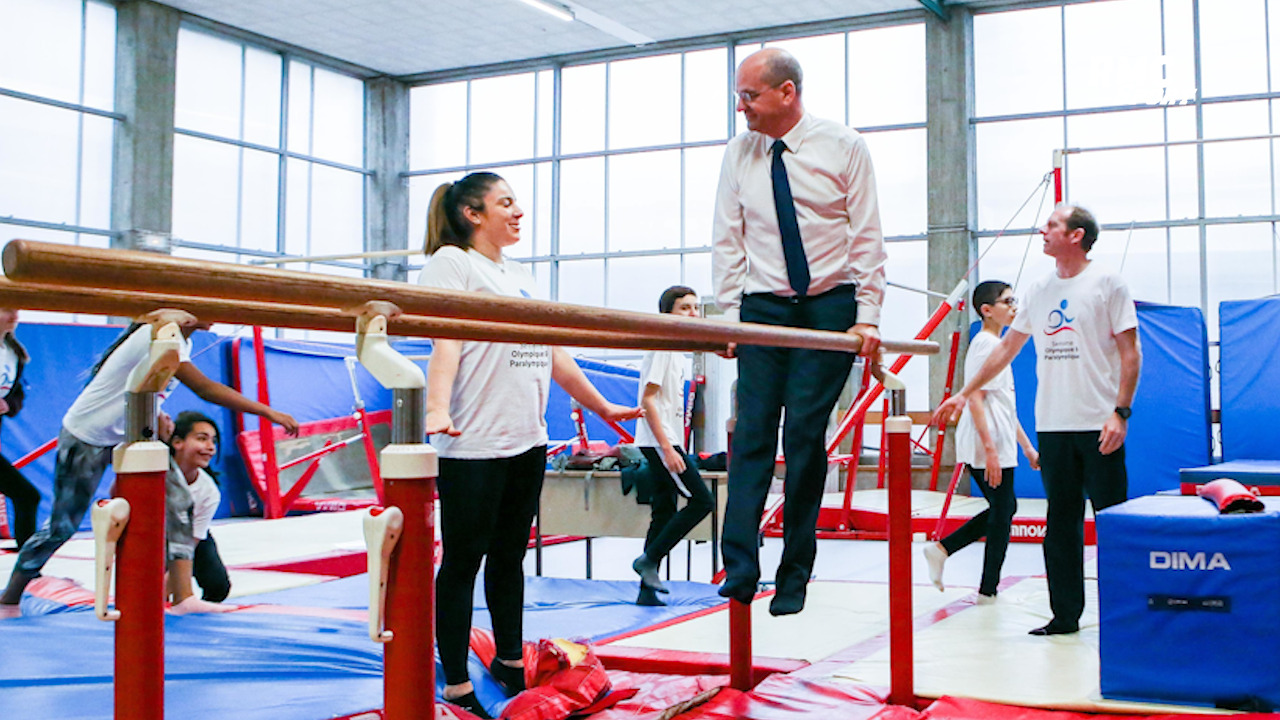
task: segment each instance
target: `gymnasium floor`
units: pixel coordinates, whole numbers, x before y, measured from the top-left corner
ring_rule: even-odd
[[[958,697],[1029,707],[1115,713],[1200,712],[1195,708],[1141,705],[1106,701],[1099,696],[1097,604],[1092,547],[1088,552],[1089,601],[1080,634],[1033,639],[1025,633],[1049,620],[1039,544],[1011,543],[998,603],[986,607],[973,604],[983,551],[979,543],[950,558],[946,570],[947,591],[939,592],[929,582],[918,542],[913,548],[916,694],[923,698]],[[769,617],[766,600],[753,603],[753,649],[756,657],[799,662],[779,693],[813,682],[882,694],[888,683],[887,544],[875,541],[823,540],[820,545],[806,611],[793,617]],[[245,520],[217,523],[213,531],[232,574],[233,592],[228,602],[317,608],[301,614],[359,620],[368,601],[363,575],[339,579],[322,571],[345,565],[337,560],[363,551],[360,511],[295,517],[277,521]],[[670,577],[678,581],[676,597],[692,597],[687,607],[678,602],[640,627],[597,628],[584,633],[620,649],[646,648],[681,653],[727,653],[727,607],[704,584],[711,575],[710,544],[681,544],[672,554]],[[630,561],[640,552],[642,540],[598,539],[591,543],[590,577],[613,598],[605,613],[616,618],[636,607],[627,602],[634,590]],[[78,535],[47,565],[45,577],[65,577],[87,585],[92,575],[92,542]],[[586,579],[588,550],[582,541],[544,547],[543,575],[557,578]],[[526,622],[572,635],[574,613],[589,622],[573,604],[586,602],[570,584],[559,599],[531,595],[526,604],[567,609],[552,624]],[[274,720],[318,720],[314,697],[301,702],[299,692],[284,692],[269,715]],[[21,651],[12,644],[3,652],[9,672],[0,672],[0,687],[23,687],[30,695],[35,678],[19,673],[22,653],[42,653],[38,646]],[[373,643],[360,647],[358,625],[348,646],[364,665],[378,653]],[[776,566],[781,540],[766,539],[760,555],[765,569]],[[83,632],[88,618],[77,629],[50,620],[49,633]],[[0,552],[0,570],[7,578],[16,554]],[[210,716],[187,707],[185,717],[229,717],[225,707]],[[110,717],[108,703],[105,714],[44,715],[50,720],[74,717]],[[319,572],[283,572],[262,567],[313,567]],[[44,618],[24,618],[0,626],[0,640],[11,623],[34,623]],[[536,561],[531,551],[525,564],[532,576]],[[98,623],[95,633],[107,633],[106,623]],[[296,712],[290,710],[289,697],[296,698]],[[305,638],[307,627],[293,628]]]

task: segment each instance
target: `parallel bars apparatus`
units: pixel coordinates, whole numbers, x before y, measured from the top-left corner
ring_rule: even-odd
[[[184,309],[205,321],[350,332],[359,314],[358,352],[369,320],[385,321],[385,334],[590,347],[618,347],[693,351],[720,350],[731,343],[858,352],[862,338],[849,334],[650,314],[429,289],[388,281],[355,279],[181,259],[137,251],[107,250],[16,240],[4,247],[4,273],[17,282],[0,281],[0,304],[30,309],[131,316],[162,308]],[[417,566],[432,562],[431,491],[435,464],[422,459],[421,422],[411,411],[393,421],[393,448],[412,457],[411,462],[393,461],[401,469],[386,474],[388,505],[404,504],[405,533],[388,557],[384,667],[385,719],[394,720],[434,716],[432,597],[430,575]],[[909,417],[890,417],[890,547],[891,703],[913,703],[911,641]],[[132,583],[119,583],[121,611],[130,615],[128,632],[117,629],[116,674],[116,718],[163,718],[163,662],[130,662],[125,659],[155,656],[156,637],[163,638],[163,613],[159,583],[136,583],[148,597],[126,602],[122,589]],[[754,685],[748,604],[730,601],[731,684],[745,691]],[[160,565],[164,535],[152,532],[144,539],[135,532],[134,543],[120,543],[120,566]],[[908,354],[937,354],[938,344],[919,339],[882,342],[885,351]],[[163,481],[147,482],[146,514],[163,515]],[[131,437],[116,453],[122,458],[138,438]],[[131,688],[127,706],[120,701],[123,688]],[[421,410],[420,396],[406,408]],[[418,477],[426,467],[432,477]]]

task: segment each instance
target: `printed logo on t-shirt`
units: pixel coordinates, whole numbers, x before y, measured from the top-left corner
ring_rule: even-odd
[[[1067,315],[1069,301],[1063,298],[1058,307],[1049,312],[1044,334],[1050,338],[1046,341],[1043,356],[1046,361],[1063,360],[1074,360],[1080,358],[1080,349],[1077,343],[1078,333],[1072,324],[1076,318]]]
[[[0,392],[6,392],[12,388],[14,383],[14,378],[10,376],[9,370],[7,368],[0,372]]]
[[[538,345],[523,344],[512,347],[509,364],[510,368],[544,368],[550,366],[550,352],[546,345]]]
[[[1059,308],[1052,309],[1048,316],[1048,322],[1045,330],[1045,334],[1050,336],[1067,331],[1075,332],[1075,330],[1071,325],[1075,318],[1069,317],[1065,314],[1068,307],[1068,299],[1063,299],[1060,304]]]

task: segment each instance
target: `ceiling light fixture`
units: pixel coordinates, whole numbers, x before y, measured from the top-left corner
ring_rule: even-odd
[[[547,0],[519,0],[528,5],[544,12],[562,21],[571,22],[575,20],[575,16],[572,10],[561,4]]]

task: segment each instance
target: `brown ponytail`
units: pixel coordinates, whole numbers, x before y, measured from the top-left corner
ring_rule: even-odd
[[[470,249],[473,226],[464,213],[464,208],[468,207],[477,212],[484,211],[484,197],[494,183],[503,180],[499,175],[487,172],[476,172],[468,175],[455,183],[445,183],[436,188],[430,201],[427,218],[427,226],[424,244],[424,254],[429,256],[444,246],[451,245],[466,249]]]

